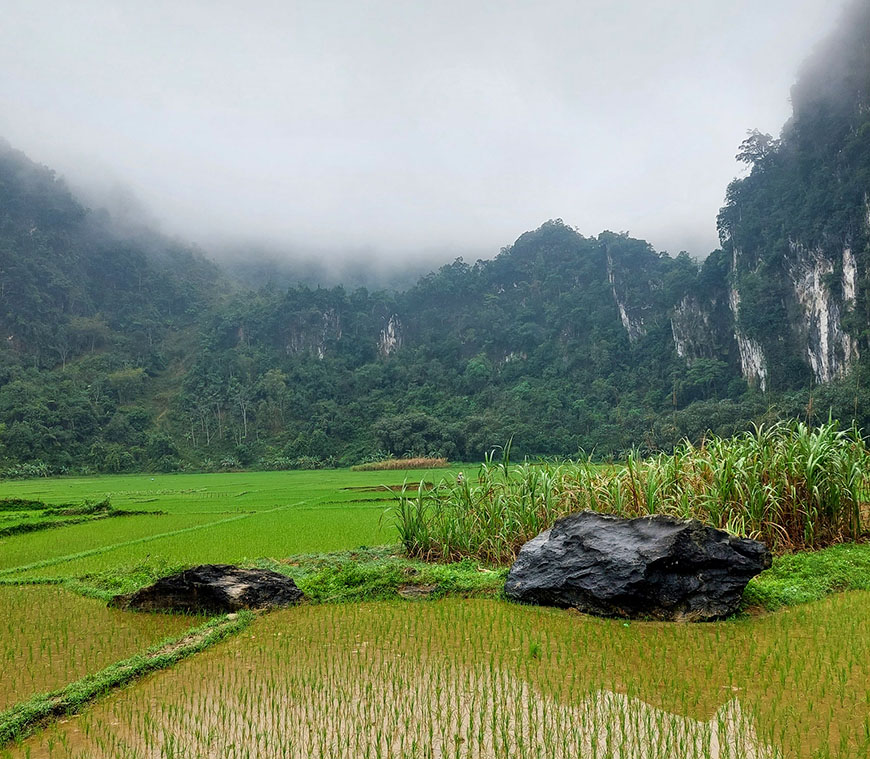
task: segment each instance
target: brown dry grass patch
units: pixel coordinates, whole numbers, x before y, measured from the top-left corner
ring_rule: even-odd
[[[390,459],[380,461],[361,464],[351,467],[351,471],[379,471],[442,468],[449,466],[449,461],[445,458],[416,457],[414,458]]]

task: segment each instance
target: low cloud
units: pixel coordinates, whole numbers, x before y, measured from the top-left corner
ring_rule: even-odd
[[[37,161],[53,166],[96,201],[111,199],[120,183],[165,229],[230,256],[236,250],[267,249],[278,255],[418,260],[494,254],[522,232],[558,216],[590,236],[608,228],[648,239],[658,248],[704,255],[717,246],[715,219],[727,182],[739,172],[733,153],[749,127],[777,133],[789,114],[788,93],[802,59],[836,22],[840,5],[823,0],[605,2],[564,0],[413,3],[395,2],[150,2],[84,0],[74,4],[6,1],[0,36],[0,134]]]

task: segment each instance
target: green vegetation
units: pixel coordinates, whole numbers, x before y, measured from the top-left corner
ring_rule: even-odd
[[[514,465],[490,460],[476,476],[470,467],[462,484],[451,471],[352,472],[347,470],[103,477],[14,482],[3,487],[20,499],[37,490],[48,503],[61,503],[70,497],[109,493],[115,501],[128,505],[146,503],[158,513],[5,538],[0,544],[0,584],[29,583],[58,584],[77,593],[107,600],[114,594],[130,592],[174,571],[203,562],[235,562],[271,568],[292,576],[311,599],[318,602],[373,600],[394,597],[401,586],[431,588],[431,596],[500,594],[505,570],[492,561],[499,546],[516,545],[517,537],[498,543],[497,535],[534,534],[550,526],[561,513],[580,507],[577,485],[578,471],[594,481],[621,483],[625,513],[632,513],[631,489],[624,485],[630,468],[551,463]],[[865,588],[870,576],[868,543],[776,557],[773,568],[751,582],[746,597],[747,606],[768,609],[819,598],[836,590]],[[403,547],[363,548],[399,542],[403,534],[390,524],[403,505],[413,515],[422,502],[423,514],[433,518],[435,502],[447,493],[460,494],[465,500],[455,501],[473,526],[481,513],[499,527],[479,540],[491,557],[433,564],[406,556]],[[436,489],[401,493],[408,476],[423,483],[448,479]],[[849,442],[851,435],[826,427],[815,433],[818,440]],[[672,505],[682,503],[665,479],[658,482]],[[711,444],[697,453],[698,466],[718,448]],[[668,469],[658,462],[659,472],[683,472],[690,459],[682,457],[681,468]],[[778,428],[781,443],[800,428]],[[564,486],[563,501],[552,494]],[[751,434],[734,442],[746,446]],[[429,550],[427,558],[446,558]],[[837,472],[828,460],[825,471]],[[633,467],[635,479],[643,468]]]
[[[392,496],[381,487],[401,485],[405,481],[431,480],[457,474],[462,465],[432,473],[427,470],[389,472],[353,472],[346,470],[276,471],[166,474],[156,473],[32,479],[0,482],[0,496],[18,499],[35,500],[56,506],[88,500],[109,498],[114,507],[129,510],[154,510],[171,515],[214,514],[237,514],[260,511],[303,501],[307,504],[334,505],[368,501],[372,503],[392,500]]]
[[[825,601],[758,618],[701,625],[670,625],[595,619],[563,611],[513,605],[485,599],[445,599],[430,603],[393,602],[306,606],[270,613],[219,646],[100,700],[73,721],[50,727],[8,751],[10,757],[45,756],[52,745],[56,756],[96,758],[138,754],[238,757],[255,756],[412,756],[611,757],[615,756],[696,759],[788,756],[800,759],[853,759],[870,751],[866,684],[870,676],[870,625],[864,596],[844,594]]]
[[[20,533],[29,532],[109,518],[152,513],[139,510],[121,510],[113,508],[107,498],[95,504],[87,501],[80,505],[52,506],[43,502],[20,499],[0,499],[0,538]]]
[[[870,260],[866,189],[870,184],[870,8],[857,3],[848,22],[810,59],[793,92],[794,115],[778,139],[753,131],[739,149],[751,173],[730,185],[718,220],[722,245],[700,265],[684,253],[673,257],[623,233],[586,237],[556,219],[524,235],[490,261],[453,261],[402,292],[316,287],[242,289],[194,252],[147,230],[122,232],[103,213],[86,210],[51,173],[0,143],[0,606],[0,743],[5,757],[222,756],[536,756],[849,759],[870,755],[870,572],[868,452],[862,435],[870,428]],[[738,617],[704,626],[601,620],[566,611],[507,604],[501,597],[507,565],[521,545],[563,514],[587,508],[630,516],[657,513],[688,517],[764,540],[777,551],[772,568],[750,581]],[[268,567],[294,578],[309,602],[258,618],[248,614],[215,618],[181,635],[190,618],[142,615],[105,608],[105,600],[202,561]],[[493,444],[511,437],[520,466],[494,457]],[[479,473],[445,462],[485,458]],[[131,657],[166,633],[175,637]]]
[[[36,695],[0,713],[0,745],[20,740],[40,724],[50,719],[76,712],[89,702],[113,689],[137,679],[148,673],[171,666],[188,656],[201,651],[248,626],[254,617],[249,611],[216,618],[188,631],[179,637],[163,641],[145,652],[115,663],[102,670],[71,683],[62,689]]]
[[[257,562],[257,566],[272,569],[292,577],[309,601],[315,603],[343,603],[394,599],[397,595],[409,598],[439,598],[450,595],[469,596],[502,594],[506,570],[483,566],[467,561],[450,564],[435,564],[411,560],[388,548],[329,554],[294,556],[279,562],[264,560]]]
[[[277,559],[264,557],[247,563],[291,576],[311,603],[338,603],[387,600],[400,596],[410,599],[434,599],[449,596],[484,596],[501,597],[508,568],[484,565],[467,559],[451,563],[432,563],[407,558],[398,548],[385,547],[323,554],[306,554]],[[771,611],[820,599],[833,593],[851,590],[870,590],[870,543],[840,545],[815,551],[806,551],[774,557],[773,567],[750,581],[742,605],[745,612]],[[107,601],[117,594],[130,593],[163,577],[193,565],[189,562],[172,564],[164,560],[150,558],[133,565],[123,565],[74,578],[70,577],[27,575],[23,577],[0,580],[0,584],[57,585],[78,594]]]
[[[821,599],[833,593],[854,590],[870,591],[870,543],[840,545],[817,551],[802,552],[775,557],[772,567],[750,581],[744,594],[743,605],[746,609],[758,608],[770,611]]]
[[[869,182],[870,128],[864,103],[870,88],[860,40],[868,18],[860,13],[834,43],[845,65],[819,59],[801,75],[794,117],[779,141],[755,134],[740,152],[754,169],[730,188],[720,219],[723,247],[699,264],[687,255],[657,252],[642,240],[611,232],[586,237],[557,219],[523,235],[491,260],[449,263],[403,291],[309,287],[235,289],[216,268],[177,244],[146,231],[128,240],[101,215],[84,209],[52,174],[8,148],[0,148],[0,330],[0,472],[8,479],[79,473],[320,469],[412,455],[475,461],[513,434],[517,456],[575,456],[589,450],[601,461],[671,450],[685,438],[697,443],[709,432],[726,437],[757,424],[799,417],[814,425],[831,417],[870,427],[870,287],[864,190]],[[809,263],[818,268],[813,302],[826,303],[825,338],[798,298],[796,281]],[[763,353],[766,381],[743,377],[737,333]],[[733,288],[741,303],[736,316],[728,305]]]
[[[0,579],[0,594],[16,593],[11,608],[24,605],[5,635],[0,628],[4,649],[18,655],[29,651],[51,672],[29,666],[32,686],[24,690],[13,683],[8,692],[29,694],[60,685],[99,667],[108,667],[96,675],[47,695],[31,697],[0,716],[3,733],[20,739],[34,727],[78,709],[97,695],[106,697],[77,717],[76,735],[67,735],[67,722],[47,727],[31,739],[24,739],[20,752],[41,756],[50,741],[62,756],[101,756],[120,751],[118,741],[138,741],[158,726],[161,735],[180,729],[179,735],[188,735],[171,714],[168,692],[152,693],[149,680],[113,695],[109,692],[125,681],[157,667],[171,665],[180,654],[170,645],[159,656],[148,654],[107,666],[111,659],[157,636],[146,625],[187,625],[183,617],[163,617],[156,623],[151,615],[139,615],[96,606],[92,613],[69,613],[75,603],[98,604],[118,593],[128,593],[158,578],[204,560],[237,561],[289,574],[309,598],[307,605],[270,616],[283,621],[267,633],[259,621],[249,634],[238,636],[205,656],[202,666],[187,673],[174,668],[171,688],[201,699],[201,676],[214,679],[209,694],[223,698],[223,689],[236,683],[234,646],[243,645],[243,660],[269,674],[263,681],[296,683],[300,675],[273,663],[271,656],[286,656],[281,647],[284,641],[304,652],[300,661],[318,667],[305,647],[313,609],[346,609],[331,620],[341,640],[356,641],[356,655],[323,636],[318,648],[338,657],[358,657],[371,650],[376,656],[398,656],[423,680],[403,678],[394,695],[398,704],[421,697],[424,681],[452,694],[462,681],[473,687],[481,664],[488,661],[501,667],[515,661],[521,668],[513,672],[517,680],[482,683],[496,698],[490,706],[470,707],[473,720],[512,720],[497,700],[519,698],[524,707],[532,700],[542,709],[541,719],[556,719],[563,697],[545,690],[566,679],[543,674],[541,679],[528,667],[555,667],[554,651],[582,651],[585,657],[599,657],[604,646],[621,647],[631,639],[632,631],[647,630],[657,638],[632,643],[679,648],[674,640],[706,650],[717,639],[723,647],[719,653],[737,667],[737,656],[754,661],[765,652],[746,649],[747,641],[764,633],[767,617],[751,617],[703,627],[717,630],[718,638],[686,640],[683,626],[621,624],[574,616],[571,612],[524,608],[501,600],[506,569],[467,558],[456,563],[430,563],[406,557],[401,547],[359,548],[365,533],[346,530],[358,520],[379,532],[376,542],[394,542],[398,534],[390,530],[387,510],[408,478],[422,483],[446,476],[455,484],[456,472],[351,472],[350,470],[211,474],[211,475],[116,476],[7,482],[5,496],[18,498],[23,510],[36,494],[46,503],[66,503],[70,497],[109,493],[117,503],[145,505],[162,512],[5,538],[3,549],[14,548],[9,566]],[[749,583],[744,606],[750,612],[811,601],[839,589],[870,589],[870,545],[836,546],[826,550],[777,557],[772,568]],[[696,682],[660,681],[680,688],[683,698],[646,717],[666,731],[692,729],[705,737],[718,721],[712,717],[725,703],[713,687],[708,696],[698,696]],[[643,672],[638,681],[615,669],[611,661],[600,661],[599,687],[620,694],[607,721],[618,725],[622,715],[641,708],[624,698],[637,697],[643,682],[651,682]],[[728,739],[741,741],[757,729],[753,720],[764,722],[756,705],[764,700],[741,701],[743,728]],[[543,477],[552,477],[556,464],[511,466],[490,461],[482,470],[493,474],[507,466],[508,477],[537,471]],[[58,616],[48,626],[26,624],[29,616],[46,617],[38,598],[57,597]],[[444,727],[425,709],[412,720],[401,717],[412,733]],[[140,697],[162,704],[151,726],[131,727],[139,719]],[[441,605],[457,596],[470,599],[485,597],[497,603],[485,607]],[[846,746],[862,746],[856,742],[854,724],[837,715],[836,731],[844,731]],[[299,750],[317,753],[316,737],[289,732]],[[214,747],[215,735],[183,741],[193,753]],[[367,632],[345,622],[378,600],[367,620]],[[337,669],[327,698],[350,698]],[[101,624],[113,625],[110,632],[98,635],[73,630],[75,619],[101,631]],[[439,657],[450,652],[460,669],[443,671],[438,679]],[[577,688],[594,686],[573,664],[570,675]],[[433,626],[432,650],[417,625]],[[734,632],[747,624],[761,626],[735,640]],[[196,520],[167,534],[162,524],[185,524],[176,520]],[[378,742],[363,729],[353,729],[373,748]],[[862,625],[864,618],[850,605],[851,625]],[[476,641],[488,640],[488,658],[482,659]],[[719,672],[719,680],[741,688],[728,672]],[[100,714],[132,699],[104,722]],[[790,745],[791,735],[775,735],[775,745]],[[401,647],[388,630],[404,629]],[[833,685],[820,684],[818,693],[827,699]],[[467,614],[475,614],[467,629],[457,621]],[[238,751],[254,750],[248,738],[238,744]],[[86,555],[62,553],[83,544]],[[810,677],[810,673],[786,671],[784,677]],[[114,522],[127,529],[127,535],[107,528]],[[344,550],[324,554],[336,540]],[[20,675],[22,668],[8,667],[7,677]],[[663,698],[659,692],[648,691],[642,698]],[[182,647],[184,652],[198,650],[199,642]],[[848,664],[827,662],[841,673]],[[236,749],[221,747],[222,755],[233,756]],[[615,468],[590,467],[590,471],[613,472]],[[819,611],[809,614],[810,624],[817,624]],[[489,741],[474,729],[473,741]],[[19,756],[19,747],[9,746],[8,755]],[[191,711],[191,719],[213,719]],[[532,735],[522,741],[543,740],[549,738]],[[30,560],[21,565],[12,559],[25,556]],[[775,709],[792,708],[780,699]],[[178,744],[162,747],[168,753],[179,748]],[[589,639],[573,637],[580,628]],[[508,631],[520,627],[521,638]],[[426,745],[437,744],[438,738],[427,739]],[[585,740],[579,731],[571,740]],[[510,750],[521,757],[526,749]]]
[[[710,436],[699,446],[686,442],[669,455],[663,454],[646,459],[632,453],[625,465],[602,467],[588,461],[510,465],[510,445],[498,464],[491,456],[481,468],[477,480],[441,481],[436,488],[401,492],[392,513],[402,543],[410,556],[447,560],[470,556],[497,564],[511,562],[522,545],[564,515],[586,509],[630,517],[659,514],[696,519],[736,534],[761,539],[776,551],[820,547],[847,540],[855,541],[870,534],[870,455],[856,430],[842,431],[832,422],[813,429],[796,422],[763,426],[729,439]]]
[[[202,529],[222,520],[216,520],[213,514],[144,515],[118,520],[104,520],[89,524],[77,524],[54,530],[46,530],[31,534],[15,535],[0,539],[0,577],[28,569],[34,569],[61,564],[75,559],[98,555],[129,546],[140,546],[148,553],[148,543]],[[247,515],[226,518],[236,520]]]
[[[804,327],[791,316],[802,310],[790,281],[803,267],[817,265],[822,280],[820,295],[842,304],[843,326],[861,350],[866,350],[870,336],[870,304],[867,273],[870,262],[870,227],[867,222],[866,191],[870,177],[870,115],[865,106],[870,90],[870,54],[866,43],[870,22],[870,7],[856,1],[832,35],[815,49],[803,66],[791,94],[793,113],[777,140],[753,130],[741,147],[738,159],[752,167],[749,175],[730,183],[718,221],[723,250],[715,255],[721,267],[731,268],[730,281],[739,293],[738,328],[761,347],[766,358],[768,387],[779,391],[813,380],[801,353]],[[856,395],[862,405],[867,375],[852,380],[864,384]],[[854,287],[854,298],[845,299]],[[855,270],[845,277],[854,262]]]
[[[169,635],[176,635],[190,627],[193,622],[191,618],[178,615],[141,615],[109,609],[101,601],[76,595],[58,587],[24,587],[0,586],[0,608],[4,609],[0,623],[0,711],[34,694],[55,689],[146,648]]]
[[[265,556],[279,557],[315,552],[346,550],[389,543],[395,540],[382,516],[395,497],[389,487],[400,488],[406,477],[421,482],[433,477],[428,471],[358,472],[334,470],[320,471],[128,476],[6,482],[0,488],[2,494],[22,498],[39,498],[48,503],[64,503],[72,497],[109,496],[112,502],[137,509],[150,508],[156,513],[108,520],[0,539],[0,579],[26,574],[32,577],[59,576],[75,578],[120,566],[140,564],[146,559],[168,566],[199,563],[252,561]]]

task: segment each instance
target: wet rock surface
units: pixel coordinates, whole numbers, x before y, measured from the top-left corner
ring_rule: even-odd
[[[198,566],[164,578],[132,594],[116,596],[110,604],[123,608],[146,611],[175,611],[215,613],[232,612],[244,609],[258,609],[288,606],[299,602],[304,596],[291,578],[269,570],[239,568],[231,565],[210,564]]]
[[[551,529],[542,533],[524,545],[508,575],[504,591],[509,598],[528,603],[575,608],[583,612],[603,616],[671,620],[704,621],[720,618],[736,612],[748,580],[771,565],[771,554],[764,544],[750,539],[738,538],[694,520],[686,521],[660,515],[630,519],[582,511],[558,520]]]

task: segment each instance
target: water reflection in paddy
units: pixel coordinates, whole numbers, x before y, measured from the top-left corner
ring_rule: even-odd
[[[681,625],[597,620],[568,612],[517,606],[485,599],[301,607],[267,615],[239,636],[117,694],[10,751],[12,756],[141,757],[452,756],[684,758],[853,757],[870,755],[870,593],[852,593],[761,618],[702,625]]]
[[[198,622],[195,618],[173,615],[144,615],[107,608],[105,602],[83,597],[54,586],[0,586],[0,711],[35,694],[56,689],[119,660],[144,650],[166,637],[175,636]]]

